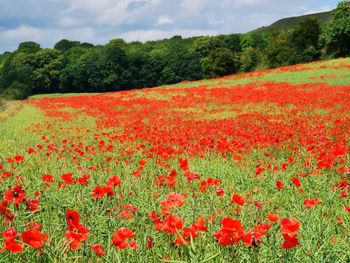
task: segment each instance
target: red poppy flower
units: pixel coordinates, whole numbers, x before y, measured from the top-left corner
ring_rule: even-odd
[[[128,243],[127,243],[126,239],[125,239],[121,237],[116,233],[114,233],[113,236],[112,244],[119,250],[123,250],[127,248],[128,247]]]
[[[11,177],[12,173],[11,175],[11,172],[5,171],[3,173],[2,171],[2,175],[4,178],[8,178]]]
[[[179,217],[172,215],[171,215],[166,218],[165,218],[163,222],[160,222],[156,223],[155,228],[155,230],[163,231],[169,234],[173,234],[177,231],[183,228],[183,219]]]
[[[69,184],[74,184],[76,183],[76,179],[73,178],[73,174],[71,173],[68,173],[61,175],[61,178],[66,184],[71,185]]]
[[[27,152],[30,154],[35,154],[36,152],[34,148],[28,148]]]
[[[177,181],[175,177],[169,176],[164,177],[166,178],[167,182],[167,186],[170,188],[174,188],[175,186]]]
[[[223,218],[222,221],[222,226],[218,233],[213,234],[213,237],[219,241],[219,245],[226,246],[231,246],[237,243],[241,240],[244,235],[244,228],[241,223],[240,221],[229,218]]]
[[[233,205],[234,203],[240,206],[243,206],[245,202],[244,198],[241,195],[237,194],[233,194],[231,202]]]
[[[262,203],[258,201],[254,201],[254,204],[260,211],[263,207]]]
[[[137,249],[139,246],[137,242],[135,241],[130,241],[129,243],[129,247],[133,249]]]
[[[301,184],[300,180],[296,177],[295,177],[291,179],[292,183],[298,188],[302,185]]]
[[[93,190],[92,194],[90,195],[94,198],[98,198],[97,199],[103,198],[105,194],[105,190],[104,187],[100,186],[96,186]]]
[[[31,230],[22,232],[22,241],[27,244],[31,246],[35,249],[41,249],[42,247],[42,243],[47,240],[47,235],[46,233],[42,233],[38,230],[37,229],[33,229]]]
[[[124,219],[128,219],[132,218],[133,214],[137,212],[138,209],[130,204],[128,204],[124,206],[122,211],[123,212],[119,213],[119,217]]]
[[[3,252],[7,250],[11,251],[13,253],[19,253],[23,251],[23,245],[15,240],[19,237],[19,236],[14,228],[10,228],[2,232],[2,235],[4,239],[5,245],[1,250],[0,248],[0,252]]]
[[[78,180],[77,180],[80,185],[87,186],[88,184],[88,178],[87,178],[83,176],[81,177],[79,177]]]
[[[217,186],[221,184],[221,180],[210,178],[209,178],[206,180],[201,182],[200,187],[200,191],[203,193],[205,193],[208,187],[213,186]]]
[[[39,231],[40,231],[42,227],[41,224],[33,221],[31,221],[26,225],[26,229],[28,230],[32,230],[35,229]]]
[[[11,190],[5,191],[4,196],[4,198],[10,202],[12,202],[16,204],[17,205],[21,204],[26,198],[26,197],[22,188],[20,185],[15,185],[13,189]]]
[[[14,157],[15,162],[18,163],[22,163],[24,161],[24,157],[20,155],[18,155]]]
[[[147,236],[147,247],[148,249],[152,249],[153,247],[153,240],[152,236]]]
[[[165,200],[160,202],[161,206],[164,208],[170,209],[170,208],[182,206],[184,204],[183,195],[175,192],[173,192],[169,194],[168,199]]]
[[[117,247],[118,250],[123,250],[130,246],[134,249],[136,244],[130,241],[130,245],[127,241],[127,239],[133,238],[135,235],[129,228],[123,227],[124,228],[120,228],[117,232],[113,234],[113,237],[112,244]]]
[[[282,167],[282,171],[286,171],[288,168],[289,164],[288,163],[284,163],[280,166]]]
[[[103,189],[104,194],[106,194],[109,198],[113,197],[115,193],[114,192],[113,188],[110,186],[104,186]]]
[[[180,169],[185,171],[189,170],[188,161],[189,160],[185,159],[179,158],[178,161],[179,161]]]
[[[70,230],[74,228],[77,228],[80,224],[80,214],[77,212],[73,210],[67,210],[66,212],[66,216],[67,224]]]
[[[276,214],[271,213],[269,214],[268,215],[268,220],[271,222],[278,222],[279,218],[280,217]]]
[[[299,241],[298,241],[296,232],[298,231],[300,227],[300,223],[296,220],[292,220],[288,218],[285,218],[281,220],[281,225],[282,227],[280,231],[282,234],[285,241],[284,242],[281,247],[285,249],[289,249],[293,248],[299,244]]]
[[[219,187],[218,186],[215,190],[216,195],[220,197],[224,196],[224,189],[223,189]]]
[[[52,176],[53,175],[48,174],[44,174],[42,177],[42,181],[45,182],[54,182],[54,180]]]
[[[194,180],[200,180],[200,175],[196,172],[186,172],[185,174],[186,178],[189,183],[193,181]]]
[[[154,221],[155,224],[157,224],[161,222],[161,220],[159,216],[158,218],[156,211],[152,211],[151,214],[148,215],[148,218]]]
[[[105,255],[105,251],[103,249],[102,245],[98,244],[93,244],[95,245],[91,245],[91,249],[94,251],[96,256],[101,257],[99,256],[103,256]]]
[[[139,160],[139,162],[138,162],[140,166],[145,166],[147,162],[146,160]]]
[[[208,230],[206,226],[206,222],[204,218],[200,216],[200,218],[199,216],[195,224],[191,225],[198,231],[207,232]]]
[[[8,219],[11,220],[14,218],[14,215],[8,207],[9,201],[7,200],[2,200],[0,203],[0,213]]]
[[[119,177],[115,176],[111,176],[106,183],[107,186],[109,186],[116,187],[114,186],[120,187],[121,185],[121,179]]]
[[[281,224],[282,228],[281,229],[281,233],[286,234],[293,234],[300,229],[300,224],[298,220],[292,220],[288,218],[284,218],[281,220]]]
[[[80,248],[82,242],[88,240],[88,236],[87,235],[88,232],[85,227],[86,226],[80,225],[74,230],[70,230],[66,231],[66,238],[70,246],[71,250],[75,251],[76,250]]]
[[[348,197],[348,193],[344,191],[341,191],[341,194],[340,194],[342,198],[347,198]]]
[[[322,202],[321,199],[317,198],[315,199],[305,199],[304,202],[304,207],[307,208],[312,208],[316,205]]]
[[[256,246],[260,246],[262,237],[267,233],[267,230],[271,228],[271,225],[269,224],[261,224],[254,226],[252,230],[250,230],[246,233],[243,235],[242,240],[246,245],[248,247],[254,246],[252,245],[254,244]]]
[[[32,211],[36,211],[38,210],[39,202],[38,200],[34,199],[26,199],[26,202],[31,212]]]
[[[282,248],[285,249],[289,249],[293,248],[299,244],[299,242],[296,235],[284,234],[283,233],[284,243],[282,244]]]
[[[283,190],[284,186],[282,182],[283,181],[277,180],[276,182],[276,186],[278,190]]]

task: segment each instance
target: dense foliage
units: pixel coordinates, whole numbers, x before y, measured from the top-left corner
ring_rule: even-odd
[[[329,24],[325,33],[326,47],[328,52],[333,54],[336,56],[350,56],[350,7],[349,2],[341,2],[336,9],[333,14],[333,18]]]
[[[222,76],[242,71],[246,72],[261,68],[269,68],[313,61],[329,56],[333,57],[346,56],[350,55],[350,8],[347,2],[340,2],[332,17],[330,22],[323,31],[320,22],[315,18],[308,18],[301,22],[295,29],[266,33],[254,33],[196,37],[184,39],[180,36],[176,36],[170,39],[156,41],[127,43],[120,39],[111,40],[108,44],[95,46],[89,43],[83,43],[64,39],[55,44],[53,48],[42,49],[38,43],[28,41],[20,44],[17,50],[0,55],[0,94],[6,98],[22,99],[32,94],[63,92],[95,92],[112,91],[155,86],[174,83],[186,80],[195,80]]]

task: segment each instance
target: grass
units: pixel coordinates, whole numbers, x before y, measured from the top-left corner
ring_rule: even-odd
[[[306,15],[281,19],[275,22],[269,26],[259,28],[252,31],[250,32],[253,33],[270,33],[278,31],[291,29],[296,27],[300,23],[305,21],[306,19],[311,18],[316,18],[320,23],[323,26],[330,21],[331,17],[331,11],[327,12],[325,12]]]
[[[13,105],[0,114],[3,118],[0,128],[0,174],[1,196],[20,184],[27,199],[16,205],[11,198],[8,207],[15,217],[9,220],[1,210],[0,232],[14,227],[19,235],[15,238],[23,247],[22,253],[12,253],[9,247],[1,254],[0,262],[255,262],[346,262],[350,260],[349,241],[349,188],[340,186],[349,183],[349,149],[350,141],[348,68],[350,59],[341,59],[195,82],[183,83],[157,88],[105,94],[68,94],[40,95]],[[247,246],[242,239],[229,246],[220,245],[215,234],[227,231],[222,226],[224,217],[239,220],[244,227],[245,239],[252,233],[254,240]],[[31,222],[40,223],[48,238],[40,241],[42,248],[35,249],[20,236],[27,231],[32,231],[28,226]],[[288,238],[297,238],[298,243],[290,249],[281,248],[285,240],[281,232],[283,217],[300,223],[300,229],[287,233]],[[130,242],[124,250],[114,237],[127,226],[135,235],[125,241],[137,241],[138,247],[133,249]],[[120,186],[113,186],[109,196],[105,194],[97,198],[92,195],[98,186],[104,187],[113,175],[121,180]],[[67,210],[73,210],[80,214],[80,226],[70,224],[66,216]],[[173,215],[184,222],[170,232],[165,223]],[[240,194],[245,201],[243,207],[231,202],[234,194]],[[100,244],[106,253],[99,257],[90,246]],[[204,219],[206,230],[200,231],[194,225],[199,217]],[[308,199],[317,200],[321,202],[307,209],[305,203]],[[267,217],[271,212],[281,218],[276,222],[270,222]],[[28,201],[38,200],[37,209],[30,209]],[[52,182],[43,182],[42,175],[52,175]],[[149,218],[152,211],[156,212],[160,223]],[[78,236],[69,240],[70,228]],[[191,236],[183,234],[190,229],[196,233]],[[292,182],[296,178],[301,182],[300,187]],[[284,187],[280,189],[275,185],[280,180]],[[174,244],[177,237],[185,245]],[[262,224],[269,224],[268,229],[262,230]],[[0,247],[5,245],[3,236],[0,240]],[[89,232],[84,236],[82,226]],[[175,192],[178,200],[171,200]],[[188,161],[188,168],[181,159]]]
[[[333,85],[347,85],[350,79],[349,66],[350,59],[348,58],[332,60],[322,62],[305,64],[294,66],[295,69],[292,74],[288,71],[288,67],[269,70],[261,70],[256,72],[234,75],[216,79],[210,79],[202,81],[184,82],[178,84],[162,86],[161,88],[193,87],[204,86],[209,88],[214,87],[229,87],[239,85],[243,85],[251,83],[271,81],[278,82],[285,82],[297,84],[302,84],[316,82],[321,82]]]
[[[33,99],[48,98],[53,98],[70,97],[86,95],[89,95],[87,96],[98,94],[96,93],[53,93],[49,94],[38,94],[30,96],[29,99]]]

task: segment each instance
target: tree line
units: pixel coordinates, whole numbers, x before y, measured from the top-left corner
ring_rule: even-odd
[[[170,84],[186,80],[195,80],[222,76],[239,72],[249,72],[257,69],[270,68],[307,62],[334,57],[344,57],[350,55],[350,8],[347,1],[341,1],[332,14],[332,18],[326,26],[322,27],[316,18],[310,18],[300,23],[295,29],[269,33],[253,33],[185,38],[178,36],[165,40],[127,43],[121,39],[115,39],[104,45],[96,45],[63,39],[55,44],[53,48],[41,48],[39,44],[30,41],[21,43],[14,52],[6,52],[0,56],[0,93],[3,97],[13,99],[23,99],[33,94],[64,92],[97,92],[114,91]]]

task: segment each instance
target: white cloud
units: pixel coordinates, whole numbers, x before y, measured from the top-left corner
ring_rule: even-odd
[[[124,37],[128,40],[147,40],[171,37],[179,33],[185,36],[208,34],[244,33],[258,27],[266,26],[282,18],[329,10],[335,7],[337,1],[333,0],[235,0],[137,0],[17,0],[10,1],[0,0],[1,4],[0,13],[0,53],[6,50],[14,50],[20,41],[31,40],[39,42],[44,46],[49,47],[57,41],[64,38],[102,44],[115,37]]]
[[[157,13],[156,7],[165,0],[95,0],[68,0],[70,5],[62,13],[65,15],[70,15],[74,14],[79,16],[83,14],[83,19],[91,24],[98,25],[117,26],[125,24],[141,23],[145,18],[153,16],[155,10]]]
[[[171,18],[167,15],[164,15],[160,16],[157,20],[156,25],[159,26],[163,25],[170,24],[174,23],[175,20]]]
[[[72,17],[66,16],[59,18],[57,23],[59,26],[66,27],[74,27],[79,25],[82,23],[79,20]]]
[[[329,11],[333,9],[328,5],[324,5],[322,6],[321,6],[317,8],[311,9],[307,7],[304,7],[303,12],[302,14],[304,15],[308,14],[312,14],[316,13]],[[299,15],[301,15],[300,13]]]
[[[221,25],[225,23],[225,20],[223,19],[209,18],[208,23],[209,21],[209,25]]]
[[[17,28],[8,30],[3,30],[5,31],[1,32],[2,38],[5,40],[9,40],[30,39],[28,38],[42,40],[41,38],[42,36],[42,30],[39,28],[32,27],[24,25],[22,25],[18,27]]]
[[[207,0],[190,0],[192,1],[187,0],[183,0],[180,5],[182,9],[182,11],[186,14],[199,14],[210,5],[211,1]]]
[[[100,23],[108,25],[112,25],[112,24],[116,25],[131,22],[134,16],[130,15],[136,11],[129,11],[128,8],[129,4],[133,1],[127,0],[122,0],[117,2],[112,6],[104,10],[99,14],[97,16],[96,21]]]
[[[99,1],[93,0],[69,0],[69,5],[68,9],[65,10],[66,14],[74,11],[89,11],[95,13],[97,13],[105,10],[113,6],[113,5],[116,1],[111,0],[97,0]],[[119,1],[117,1],[117,2],[121,2]]]
[[[57,28],[51,29],[42,29],[37,27],[33,27],[25,25],[22,25],[13,29],[0,31],[0,35],[2,36],[2,42],[7,43],[16,43],[16,47],[20,42],[29,41],[34,41],[40,43],[44,42],[48,44],[52,47],[54,43],[55,43],[64,38],[75,40],[86,41],[96,41],[96,37],[94,28],[88,27],[65,29],[61,29]]]
[[[214,35],[218,34],[218,32],[214,30],[195,30],[177,29],[176,29],[168,31],[164,30],[140,30],[132,31],[120,34],[116,36],[124,39],[129,42],[132,41],[139,41],[144,42],[150,40],[156,40],[168,38],[172,37],[176,35],[181,35],[182,37],[199,36],[210,35]]]

